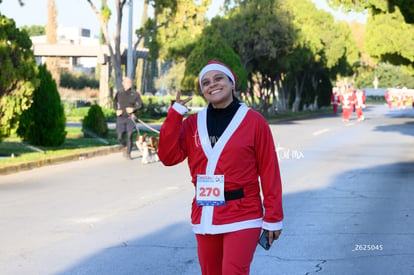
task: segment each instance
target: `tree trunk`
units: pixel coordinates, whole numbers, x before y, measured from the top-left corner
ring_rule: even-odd
[[[272,80],[271,85],[271,90],[272,102],[270,111],[270,115],[272,115],[272,116],[276,114],[277,107],[276,103],[277,105],[276,91],[275,82],[276,81]]]
[[[319,109],[318,102],[318,92],[319,82],[319,78],[314,74],[312,77],[311,84],[312,82],[312,86],[315,92],[314,104],[313,104],[314,109]]]
[[[115,1],[116,10],[117,12],[117,16],[116,31],[114,39],[114,45],[115,51],[112,46],[111,41],[108,30],[108,23],[109,17],[106,21],[103,17],[101,17],[100,13],[94,5],[91,0],[87,0],[93,10],[97,16],[101,26],[101,30],[104,36],[106,44],[108,48],[111,61],[111,68],[113,68],[115,72],[115,86],[118,92],[123,89],[122,84],[122,80],[123,76],[121,66],[120,38],[122,23],[122,14],[123,8],[127,0],[119,1]]]
[[[133,66],[134,68],[132,77],[137,80],[136,81],[136,88],[139,92],[143,91],[143,79],[144,64],[144,60],[140,60],[136,54],[138,48],[143,48],[144,46],[144,39],[142,39],[146,36],[137,34],[137,40],[134,46],[134,50],[135,54],[133,60]],[[143,12],[142,11],[141,22],[141,26],[145,26],[145,23],[148,19],[148,5],[147,1],[144,1]]]
[[[300,105],[302,97],[304,85],[306,77],[306,73],[304,73],[302,77],[299,75],[295,77],[295,99],[292,107],[292,111],[294,112],[298,112],[299,110]]]
[[[57,30],[58,26],[57,21],[57,10],[55,0],[48,0],[47,4],[48,14],[46,29],[46,39],[48,44],[57,44]],[[60,61],[59,57],[46,57],[46,66],[48,70],[51,74],[56,83],[57,87],[61,86],[60,85]]]
[[[288,91],[285,89],[283,84],[284,76],[282,73],[281,75],[276,77],[276,84],[278,91],[279,99],[278,104],[280,112],[287,112],[288,110],[288,106],[289,98]]]

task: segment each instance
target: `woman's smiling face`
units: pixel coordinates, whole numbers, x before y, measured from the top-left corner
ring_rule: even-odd
[[[228,106],[233,100],[232,92],[233,90],[233,83],[226,74],[220,71],[212,70],[205,73],[201,81],[201,89],[206,100],[212,104],[214,108],[224,108]]]

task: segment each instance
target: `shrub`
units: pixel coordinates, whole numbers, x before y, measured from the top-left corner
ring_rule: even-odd
[[[77,90],[79,90],[83,89],[87,87],[94,88],[99,88],[99,80],[96,79],[88,76],[84,74],[72,74],[68,72],[64,72],[61,74],[60,85],[61,87],[70,88]]]
[[[71,109],[69,114],[67,115],[70,117],[80,117],[85,118],[83,117],[87,116],[88,112],[90,108],[91,107],[79,107]]]
[[[104,114],[100,106],[96,104],[93,104],[89,109],[88,113],[84,118],[82,122],[82,130],[84,134],[85,137],[93,137],[91,133],[89,132],[92,132],[97,135],[101,137],[106,137],[108,133],[108,128]]]
[[[19,125],[16,134],[32,145],[49,146],[58,146],[64,143],[66,137],[66,133],[65,129],[66,125],[66,119],[58,90],[55,82],[45,65],[40,65],[38,76],[40,80],[40,85],[34,92],[33,97],[33,101],[29,109],[25,110],[19,120]]]

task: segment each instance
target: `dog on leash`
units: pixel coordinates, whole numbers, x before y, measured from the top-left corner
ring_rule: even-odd
[[[136,139],[136,145],[139,150],[142,154],[142,163],[145,164],[156,162],[159,160],[157,153],[158,151],[158,140],[157,138],[153,136],[149,136],[149,138],[145,133],[142,135],[138,135]]]

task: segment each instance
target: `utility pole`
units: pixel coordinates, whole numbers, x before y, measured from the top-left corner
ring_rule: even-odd
[[[128,42],[127,61],[127,76],[131,78],[132,77],[133,63],[133,50],[134,50],[132,45],[133,35],[133,0],[129,0],[129,10],[128,29]]]

